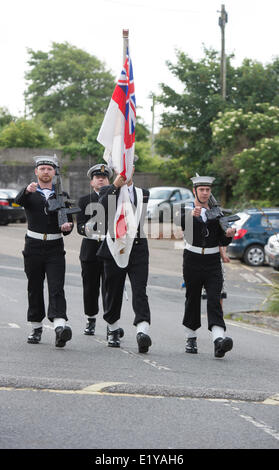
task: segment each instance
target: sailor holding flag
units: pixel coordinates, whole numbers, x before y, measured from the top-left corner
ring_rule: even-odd
[[[112,185],[101,188],[99,202],[104,206],[106,215],[107,231],[106,237],[97,254],[104,260],[104,318],[108,324],[108,347],[120,347],[119,322],[126,276],[128,274],[131,283],[132,293],[132,304],[135,315],[134,324],[137,328],[137,337],[138,349],[140,353],[146,353],[151,345],[151,339],[148,334],[150,322],[150,310],[146,290],[148,276],[149,254],[147,240],[142,230],[149,194],[147,190],[134,187],[133,182],[135,155],[135,135],[136,105],[134,87],[133,70],[128,48],[127,49],[126,59],[119,79],[114,91],[97,139],[105,147],[104,159],[117,175]]]

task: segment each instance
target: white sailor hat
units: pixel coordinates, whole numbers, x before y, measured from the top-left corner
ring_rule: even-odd
[[[55,168],[58,166],[59,166],[56,155],[52,156],[54,157],[46,156],[40,156],[34,157],[35,163],[35,167],[37,167],[41,165],[49,165]]]
[[[202,176],[196,175],[196,176],[191,178],[194,187],[201,186],[211,186],[213,183],[215,179],[214,177],[206,176]]]
[[[97,164],[93,166],[88,170],[87,175],[90,179],[92,179],[94,175],[102,175],[108,177],[109,179],[113,176],[113,172],[112,170],[108,165],[104,164],[100,163],[102,164]]]

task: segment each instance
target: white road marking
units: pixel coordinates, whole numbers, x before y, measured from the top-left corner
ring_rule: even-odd
[[[267,434],[272,436],[274,438],[279,441],[279,432],[265,423],[257,420],[251,416],[245,414],[239,413],[237,415],[253,425],[257,428],[261,429],[263,431]],[[232,409],[238,412],[240,411],[240,409],[236,407],[233,406]]]
[[[0,265],[0,269],[6,269],[18,271],[23,271],[23,266],[22,268],[9,266],[7,265]]]
[[[127,354],[159,370],[171,370],[171,369],[165,366],[159,364],[155,361],[152,361],[148,359],[144,358],[144,356],[143,356],[138,353],[134,353],[133,351],[127,350],[121,347],[116,349],[122,353]],[[99,343],[107,345],[107,341],[95,337],[95,341],[99,342]]]
[[[255,275],[262,279],[264,282],[270,285],[272,285],[272,282],[264,276],[259,273],[255,273]]]
[[[240,273],[240,276],[246,280],[247,282],[252,283],[261,283],[262,281],[255,276],[255,275],[251,273],[252,274],[248,273]]]
[[[0,328],[2,329],[9,328],[21,328],[18,324],[14,323],[3,323],[5,324],[0,324]]]
[[[9,323],[7,324],[11,327],[9,328],[21,328],[18,324],[14,323]]]

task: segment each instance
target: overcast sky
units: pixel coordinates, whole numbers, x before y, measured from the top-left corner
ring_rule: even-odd
[[[226,26],[226,52],[235,54],[235,65],[240,64],[244,58],[248,57],[266,64],[279,54],[278,28],[279,14],[279,0],[227,0],[223,2],[214,0],[49,0],[1,0],[0,33],[1,74],[0,79],[0,107],[7,107],[12,114],[22,115],[24,111],[23,93],[26,87],[24,74],[27,69],[28,49],[48,51],[52,42],[67,42],[88,52],[104,62],[117,78],[122,68],[122,28],[129,28],[129,42],[134,71],[136,97],[139,113],[150,127],[152,121],[151,108],[150,92],[158,93],[160,81],[177,86],[165,64],[166,60],[175,61],[175,48],[183,50],[196,61],[203,56],[203,44],[220,51],[221,39],[221,31],[218,24],[219,12],[223,3],[228,13],[228,22]],[[156,118],[158,123],[160,110],[157,109]]]

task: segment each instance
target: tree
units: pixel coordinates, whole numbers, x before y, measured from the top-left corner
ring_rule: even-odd
[[[157,99],[164,105],[166,110],[163,114],[161,123],[163,127],[155,141],[157,150],[160,150],[160,154],[170,159],[163,164],[164,172],[176,175],[182,183],[182,179],[178,175],[183,175],[184,181],[197,172],[205,172],[217,177],[217,183],[220,189],[231,175],[230,168],[236,173],[229,152],[220,154],[220,148],[212,137],[211,123],[218,118],[218,113],[242,108],[245,113],[252,112],[257,112],[257,104],[268,102],[274,105],[279,105],[279,59],[275,59],[272,63],[265,66],[258,62],[245,59],[240,67],[234,68],[231,63],[233,56],[227,57],[227,93],[226,100],[222,100],[220,85],[220,60],[218,52],[204,48],[204,58],[198,61],[193,60],[183,52],[177,50],[177,60],[175,64],[167,63],[170,70],[179,81],[183,89],[181,94],[165,84],[161,84],[162,94]],[[226,167],[227,173],[221,172]],[[176,159],[176,165],[171,162]],[[215,158],[219,155],[219,160]],[[223,197],[227,197],[224,192]]]
[[[63,120],[55,122],[52,129],[56,140],[62,146],[69,145],[72,143],[81,143],[84,137],[86,137],[88,131],[91,127],[93,125],[94,119],[92,116],[86,115],[77,115],[79,114],[68,115],[66,114]]]
[[[250,111],[257,112],[257,105],[260,103],[271,103],[275,105],[279,105],[279,83],[278,79],[279,73],[279,58],[275,58],[273,62],[264,66],[262,63],[246,58],[239,67],[235,69],[233,87],[231,91],[231,101],[235,109],[240,108],[247,112]]]
[[[19,147],[36,148],[40,148],[52,146],[53,142],[47,130],[39,123],[38,123],[33,120],[28,120],[21,118],[15,122],[11,122],[6,126],[4,127],[0,133],[0,146],[6,148]]]
[[[0,107],[0,130],[5,126],[11,122],[11,121],[15,120],[15,117],[11,115],[8,109],[4,107]]]
[[[219,113],[218,119],[213,121],[212,128],[213,142],[219,151],[214,158],[212,165],[222,182],[222,186],[226,191],[227,199],[233,195],[239,200],[245,201],[254,200],[268,200],[274,203],[279,203],[279,175],[278,171],[279,165],[279,107],[273,106],[267,103],[262,104],[258,103],[254,106],[257,112],[250,111],[246,112],[242,109]]]
[[[234,163],[239,171],[239,177],[236,185],[234,189],[234,195],[237,200],[245,202],[249,201],[253,204],[256,200],[260,205],[279,205],[279,137],[265,138],[258,141],[255,146],[249,149],[245,149],[234,157]]]
[[[170,131],[167,140],[160,139],[160,147],[163,151],[163,155],[173,158],[181,158],[188,170],[189,177],[196,171],[202,171],[205,167],[212,156],[210,123],[220,110],[224,109],[225,105],[220,93],[220,67],[217,52],[205,49],[205,56],[201,61],[197,62],[193,61],[190,57],[181,51],[177,51],[177,64],[168,63],[168,67],[181,83],[183,87],[182,93],[178,93],[167,85],[161,83],[162,94],[158,99],[168,110],[162,114],[162,126]],[[230,78],[230,68],[228,65],[228,74]],[[165,145],[166,154],[164,151]]]
[[[40,116],[45,125],[52,126],[55,122],[63,120],[65,115],[77,114],[94,116],[96,113],[105,112],[114,87],[114,79],[111,73],[105,69],[104,64],[95,57],[84,51],[73,46],[67,43],[52,43],[52,47],[49,52],[37,51],[30,49],[28,51],[30,57],[28,61],[30,69],[26,74],[26,78],[29,83],[28,87],[25,93],[25,98],[26,104],[32,116]]]

